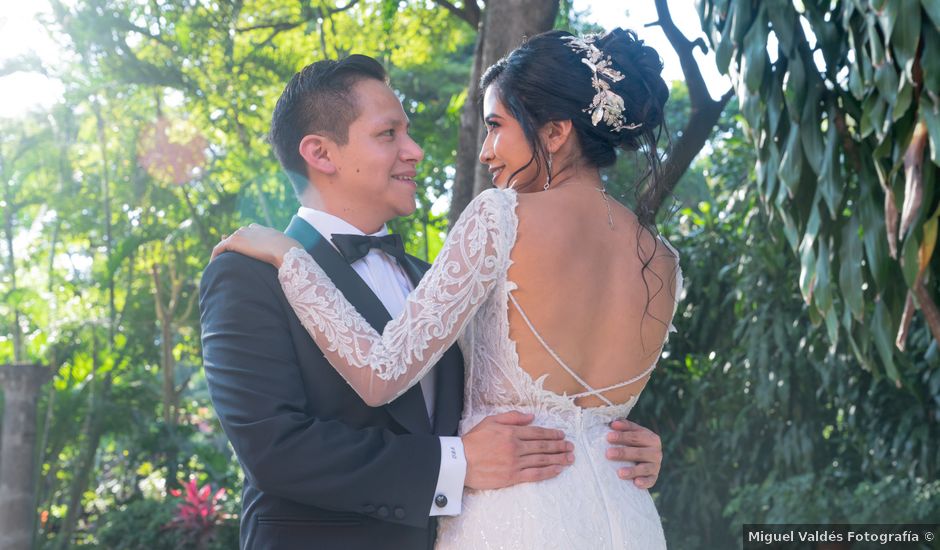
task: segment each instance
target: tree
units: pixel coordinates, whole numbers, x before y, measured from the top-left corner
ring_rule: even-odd
[[[707,0],[699,4],[704,28],[715,49],[719,69],[732,74],[750,138],[759,150],[757,188],[764,203],[783,227],[791,250],[801,258],[800,285],[804,300],[812,306],[814,321],[825,323],[833,347],[843,335],[864,368],[876,371],[875,355],[886,374],[897,383],[913,383],[915,371],[905,373],[911,362],[897,352],[906,350],[915,308],[919,308],[935,342],[940,338],[940,316],[936,304],[935,249],[939,213],[937,209],[940,156],[940,60],[931,53],[940,49],[940,8],[934,0],[807,2],[731,0]]]
[[[3,421],[0,450],[0,545],[11,550],[26,550],[32,547],[36,499],[35,491],[36,409],[40,389],[51,377],[52,373],[47,367],[25,364],[9,365],[0,365],[0,384],[3,390]]]

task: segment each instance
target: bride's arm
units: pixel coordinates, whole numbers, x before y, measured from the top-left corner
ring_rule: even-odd
[[[451,231],[439,256],[414,292],[410,294],[401,314],[386,325],[382,334],[376,332],[348,301],[314,260],[301,249],[293,248],[285,255],[279,269],[279,279],[289,301],[298,317],[331,364],[369,405],[377,406],[390,402],[415,384],[455,341],[501,275],[508,269],[511,233],[516,229],[510,215],[516,197],[503,191],[491,190],[480,195],[469,205]]]
[[[482,194],[469,205],[451,231],[439,256],[414,292],[410,294],[402,312],[386,325],[382,334],[375,331],[335,286],[323,270],[303,250],[293,249],[285,255],[279,271],[279,279],[287,297],[298,317],[331,364],[369,405],[376,406],[390,402],[415,384],[454,342],[508,265],[510,243],[509,209],[513,208],[507,193],[494,190]]]

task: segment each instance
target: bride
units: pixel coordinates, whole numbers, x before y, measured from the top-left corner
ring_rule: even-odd
[[[441,520],[436,548],[665,548],[659,516],[647,491],[619,481],[616,468],[605,459],[607,424],[630,413],[652,372],[666,340],[682,283],[677,252],[655,232],[653,213],[641,199],[634,213],[608,195],[598,169],[614,164],[616,148],[643,152],[653,168],[649,185],[656,186],[656,140],[668,94],[657,53],[630,32],[617,29],[604,36],[576,37],[558,30],[538,35],[488,69],[481,82],[486,136],[479,159],[488,166],[495,187],[478,195],[461,215],[429,272],[410,296],[402,313],[378,335],[297,242],[274,230],[258,226],[241,229],[216,247],[212,256],[229,249],[274,263],[290,305],[332,365],[368,404],[378,406],[394,399],[416,383],[456,340],[466,359],[467,385],[460,433],[466,433],[486,416],[512,410],[533,413],[538,425],[564,429],[579,459],[554,479],[495,490],[466,491],[461,515]]]

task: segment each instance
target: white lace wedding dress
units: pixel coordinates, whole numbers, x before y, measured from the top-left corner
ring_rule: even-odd
[[[520,366],[514,343],[509,337],[508,306],[518,307],[511,293],[517,286],[506,278],[517,226],[515,190],[490,189],[473,200],[454,227],[436,261],[409,298],[401,315],[387,324],[381,336],[363,319],[308,254],[293,248],[285,257],[279,272],[280,281],[295,312],[332,365],[370,405],[388,403],[416,383],[458,338],[466,363],[466,391],[460,433],[465,433],[487,416],[513,410],[535,414],[535,425],[563,429],[575,446],[576,461],[555,478],[537,483],[526,483],[499,490],[465,491],[462,514],[440,520],[437,549],[651,549],[666,548],[660,519],[649,493],[616,476],[617,468],[626,465],[606,460],[608,422],[628,415],[637,400],[612,405],[601,392],[633,382],[651,371],[611,387],[594,390],[585,384],[586,392],[565,396],[543,389],[544,377],[534,381]],[[598,395],[608,405],[581,409],[574,400],[584,395]],[[576,379],[580,380],[543,342],[547,349]],[[682,290],[680,276],[675,295]]]

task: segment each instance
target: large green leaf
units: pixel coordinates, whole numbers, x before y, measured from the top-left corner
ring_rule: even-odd
[[[927,90],[940,90],[940,56],[936,55],[922,55],[919,59],[923,73],[923,87]],[[934,27],[925,25],[923,29],[924,52],[935,52],[940,51],[940,31]],[[936,4],[940,7],[940,1]]]
[[[832,307],[832,293],[830,277],[830,263],[831,265],[830,250],[828,244],[827,239],[819,239],[819,253],[816,262],[816,281],[814,295],[814,303],[822,315],[828,315]],[[835,341],[835,336],[831,338]]]
[[[940,31],[940,3],[935,0],[921,0],[921,5],[933,23],[934,29]],[[935,49],[930,51],[936,51]],[[926,25],[924,25],[925,29]]]
[[[895,381],[900,381],[900,376],[894,358],[894,338],[897,327],[892,319],[890,314],[882,299],[877,299],[875,306],[875,311],[871,328],[873,338],[875,345],[886,371],[887,376]]]
[[[921,12],[919,0],[895,0],[889,3],[883,13],[888,13],[895,10],[902,15],[896,18],[890,43],[893,54],[897,62],[910,77],[914,60],[921,34]]]
[[[819,108],[820,91],[818,87],[813,86],[805,95],[800,122],[800,134],[804,153],[807,160],[814,173],[821,174],[824,155],[823,135],[820,127],[822,119]]]
[[[784,93],[786,104],[792,120],[798,121],[803,110],[807,94],[806,81],[806,72],[802,62],[798,56],[789,60],[785,84]]]
[[[927,127],[930,141],[930,159],[936,165],[940,165],[940,104],[934,104],[927,96],[922,96],[920,101],[919,112]]]
[[[841,175],[840,159],[841,139],[836,128],[835,118],[836,116],[835,109],[831,109],[829,114],[827,131],[825,141],[825,147],[821,169],[819,175],[819,188],[828,208],[831,218],[835,219],[838,215],[843,193],[843,183]]]
[[[764,73],[770,63],[767,51],[767,41],[768,29],[764,7],[759,7],[757,17],[744,37],[743,42],[743,53],[741,61],[745,84],[751,93],[757,92],[760,88],[764,77]]]
[[[803,159],[803,149],[800,138],[800,126],[791,122],[789,134],[780,164],[778,175],[781,181],[787,188],[790,198],[796,194],[801,178]]]
[[[862,288],[863,280],[862,272],[863,250],[863,242],[860,233],[860,220],[861,216],[856,214],[849,218],[843,228],[839,253],[839,286],[843,298],[854,318],[860,321],[864,319],[864,296]]]

